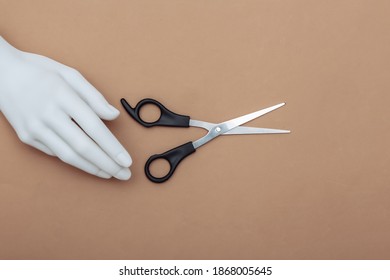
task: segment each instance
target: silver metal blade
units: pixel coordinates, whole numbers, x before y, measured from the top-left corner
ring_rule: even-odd
[[[233,119],[222,123],[218,126],[223,126],[225,131],[222,133],[224,133],[230,130],[254,119],[264,115],[281,107],[285,105],[285,103],[281,103],[255,112],[239,117]]]
[[[281,134],[290,133],[290,131],[289,130],[273,129],[266,128],[246,127],[239,126],[237,127],[232,129],[224,133],[223,135],[231,135],[250,134]]]
[[[217,124],[213,123],[202,121],[190,119],[189,124],[189,126],[202,128],[208,130],[212,129]]]
[[[207,143],[213,139],[243,124],[268,113],[281,107],[286,103],[281,103],[276,105],[254,112],[234,119],[217,124],[211,128],[206,128],[210,131],[205,136],[193,142],[193,145],[195,149]]]
[[[229,135],[250,134],[275,134],[290,133],[290,131],[288,130],[273,129],[265,128],[249,127],[243,126],[239,126],[235,128],[224,133],[223,135]],[[217,124],[213,123],[196,120],[191,119],[189,123],[190,126],[202,128],[207,130],[211,130],[212,128],[217,126]]]

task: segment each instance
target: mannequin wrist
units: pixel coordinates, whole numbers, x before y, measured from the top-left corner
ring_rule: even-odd
[[[10,44],[1,36],[0,37],[0,71],[3,71],[7,69],[10,64],[21,57],[23,52],[17,49]]]

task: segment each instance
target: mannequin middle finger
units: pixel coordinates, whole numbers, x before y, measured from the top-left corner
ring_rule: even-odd
[[[56,117],[51,119],[48,125],[77,153],[84,158],[93,164],[97,166],[102,170],[113,176],[117,177],[117,175],[123,168],[114,161],[81,129],[64,113],[59,112]]]
[[[64,162],[68,164],[84,171],[90,174],[95,175],[99,177],[108,179],[112,176],[99,169],[99,168],[80,156],[62,139],[53,131],[47,127],[42,127],[40,130],[38,140],[46,146],[59,158]]]
[[[129,167],[132,163],[131,157],[122,145],[106,126],[105,124],[96,114],[80,97],[70,93],[67,100],[62,106],[66,114],[73,118],[84,131],[88,135],[96,142],[99,147],[116,162],[123,167]]]

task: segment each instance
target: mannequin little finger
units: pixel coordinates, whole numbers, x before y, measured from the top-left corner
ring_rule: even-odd
[[[31,146],[43,152],[48,155],[52,156],[56,156],[55,155],[47,146],[36,140],[32,140],[31,143],[29,143]]]

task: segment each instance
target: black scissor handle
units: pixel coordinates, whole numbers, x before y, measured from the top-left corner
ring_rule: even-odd
[[[189,127],[190,116],[188,116],[177,114],[171,111],[159,102],[153,99],[149,98],[142,99],[134,108],[130,106],[128,102],[122,97],[121,103],[130,116],[139,123],[145,127],[161,126],[182,127]],[[140,111],[143,106],[148,104],[151,104],[159,108],[160,112],[160,118],[153,122],[147,122],[142,119],[140,115]]]
[[[188,156],[196,151],[191,141],[187,143],[172,149],[162,154],[156,154],[150,157],[147,161],[145,165],[145,174],[149,180],[155,183],[162,183],[168,180],[172,176],[178,165],[182,160]],[[151,174],[150,170],[150,166],[152,162],[159,159],[163,159],[168,161],[170,168],[169,172],[165,176],[161,177],[156,177]]]

